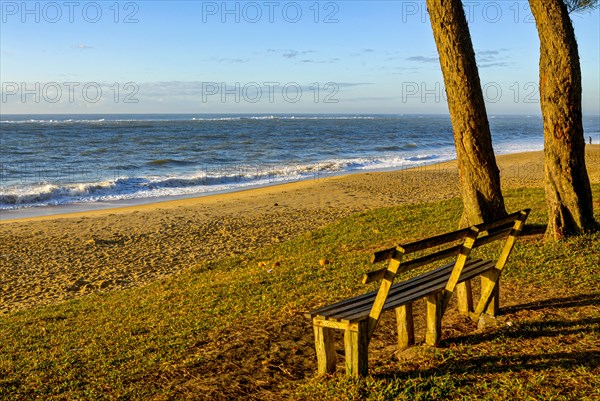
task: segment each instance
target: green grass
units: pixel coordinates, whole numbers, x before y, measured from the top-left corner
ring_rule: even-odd
[[[369,378],[349,379],[342,373],[329,377],[316,377],[311,324],[301,313],[321,305],[375,288],[360,284],[361,275],[374,267],[368,263],[372,252],[396,243],[455,229],[462,209],[459,199],[444,202],[402,206],[359,213],[327,227],[253,253],[204,263],[179,275],[145,287],[86,297],[47,307],[31,309],[0,317],[0,399],[86,400],[249,399],[389,400],[396,399],[427,400],[448,399],[499,400],[598,399],[600,395],[600,275],[599,270],[600,234],[589,234],[556,244],[543,242],[540,235],[528,235],[517,245],[503,279],[504,314],[498,318],[498,327],[481,330],[449,312],[441,348],[414,347],[409,354],[393,355],[394,336],[392,319],[384,319],[373,338]],[[527,224],[542,225],[546,222],[543,189],[505,190],[505,198],[509,212],[529,206],[533,209]],[[600,196],[600,185],[594,185],[594,199]],[[326,259],[332,263],[320,267],[319,259]]]

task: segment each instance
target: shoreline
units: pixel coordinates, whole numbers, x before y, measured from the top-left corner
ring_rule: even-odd
[[[417,168],[384,172],[367,172],[333,177],[321,180],[309,180],[222,194],[110,209],[0,221],[0,314],[58,302],[95,293],[145,285],[162,278],[171,276],[214,259],[251,252],[259,248],[284,241],[332,223],[351,214],[371,209],[444,200],[460,197],[456,161]],[[543,187],[543,153],[533,152],[501,155],[497,157],[503,188]],[[600,183],[600,145],[587,146],[588,171],[591,183]]]
[[[0,224],[10,223],[14,221],[36,219],[36,220],[57,218],[74,217],[89,213],[93,214],[105,212],[116,212],[120,213],[121,209],[135,209],[144,208],[151,205],[192,200],[200,201],[206,198],[223,196],[227,197],[232,194],[241,194],[248,191],[261,190],[268,188],[275,188],[307,182],[317,182],[329,179],[357,175],[402,172],[450,168],[456,168],[456,159],[429,163],[418,166],[411,166],[404,168],[387,168],[361,171],[361,170],[346,171],[330,174],[324,174],[322,178],[316,177],[293,180],[286,182],[277,182],[265,184],[250,185],[246,187],[239,187],[202,193],[144,198],[125,199],[109,201],[84,202],[50,206],[38,206],[0,211]],[[507,159],[513,155],[534,154],[542,151],[529,151],[525,152],[496,154],[496,158]],[[505,167],[505,171],[513,176],[516,172],[515,168]],[[522,162],[523,156],[516,156]],[[600,151],[600,145],[591,145],[597,147]]]
[[[322,181],[356,175],[387,173],[396,173],[434,169],[438,166],[447,166],[451,169],[452,163],[456,160],[447,160],[415,166],[413,165],[403,168],[396,167],[367,170],[358,170],[344,171],[299,179],[265,184],[258,184],[192,194],[127,199],[106,201],[72,203],[61,205],[27,207],[19,209],[0,210],[0,224],[8,223],[25,220],[40,220],[72,217],[87,214],[118,212],[122,209],[136,209],[148,207],[157,204],[165,204],[190,201],[196,201],[200,202],[204,199],[214,197],[230,197],[250,191],[256,191],[260,194],[264,190],[291,187],[304,183],[317,183]],[[6,215],[11,216],[6,219]]]

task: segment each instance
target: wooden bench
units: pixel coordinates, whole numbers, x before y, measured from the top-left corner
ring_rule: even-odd
[[[363,283],[367,284],[376,281],[381,281],[379,290],[371,292],[319,308],[304,315],[312,319],[319,374],[336,372],[336,356],[332,336],[334,330],[344,330],[345,370],[350,375],[366,375],[368,370],[368,346],[382,312],[392,309],[396,312],[399,348],[405,348],[414,344],[414,332],[412,306],[413,302],[422,298],[427,299],[427,320],[426,343],[435,347],[440,340],[442,318],[452,294],[457,293],[459,311],[477,321],[482,313],[496,314],[499,304],[499,278],[530,211],[526,209],[501,219],[376,252],[373,258],[373,263],[389,261],[388,267],[373,271],[364,276]],[[496,261],[470,258],[472,249],[503,239],[507,239]],[[433,266],[430,270],[416,277],[394,284],[396,275],[427,265]],[[481,294],[477,306],[473,308],[470,279],[481,276]],[[454,261],[439,267],[433,264],[450,258]],[[412,259],[403,259],[412,253]]]

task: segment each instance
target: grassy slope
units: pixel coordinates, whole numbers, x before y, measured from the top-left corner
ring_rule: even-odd
[[[328,378],[316,378],[311,323],[300,314],[314,307],[365,291],[359,277],[373,267],[368,263],[371,252],[402,240],[415,239],[454,229],[462,208],[459,200],[366,211],[311,234],[240,257],[228,258],[195,266],[178,276],[141,288],[92,296],[49,307],[28,310],[0,318],[0,399],[283,399],[483,399],[592,399],[600,397],[600,299],[598,263],[600,252],[600,234],[587,235],[558,244],[543,244],[540,235],[531,234],[518,243],[503,281],[502,303],[506,306],[495,327],[480,330],[451,309],[444,321],[444,340],[440,349],[418,346],[394,356],[394,322],[388,315],[378,329],[371,345],[370,378],[355,380],[341,374]],[[543,189],[505,190],[507,209],[534,208],[528,223],[545,223]],[[416,305],[417,335],[422,337],[423,306]],[[332,262],[320,267],[318,260],[326,259]],[[596,200],[600,195],[600,186],[594,186]]]

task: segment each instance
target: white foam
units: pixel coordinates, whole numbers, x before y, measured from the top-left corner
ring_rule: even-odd
[[[444,155],[436,154],[419,154],[412,157],[392,156],[373,158],[334,159],[314,163],[303,163],[283,165],[270,164],[254,165],[225,165],[204,168],[196,173],[184,175],[133,177],[124,177],[116,180],[88,183],[72,183],[64,184],[42,183],[8,186],[0,189],[0,210],[9,210],[27,207],[61,205],[76,203],[137,199],[200,194],[268,185],[315,178],[321,178],[334,174],[356,171],[364,171],[403,168],[452,159],[454,155],[450,152]]]
[[[277,115],[257,116],[252,116],[247,116],[213,117],[209,117],[175,118],[168,119],[155,118],[111,119],[100,118],[96,119],[75,119],[71,118],[65,119],[46,119],[0,120],[0,124],[76,124],[115,123],[140,122],[161,122],[204,121],[208,122],[221,121],[260,120],[328,120],[375,120],[374,116],[306,116],[302,115],[296,116],[281,116]]]

